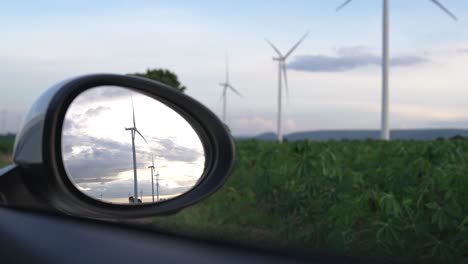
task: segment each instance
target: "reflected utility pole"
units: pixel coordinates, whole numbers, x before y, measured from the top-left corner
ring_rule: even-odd
[[[153,176],[155,167],[154,166],[154,157],[152,153],[152,165],[147,168],[150,168],[151,170],[151,177],[152,193],[152,201],[154,204],[154,181]]]
[[[157,197],[157,201],[159,201],[159,170],[157,169],[156,173],[155,177],[156,175],[156,189]]]

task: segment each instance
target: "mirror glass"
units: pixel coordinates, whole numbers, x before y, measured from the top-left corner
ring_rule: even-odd
[[[68,176],[78,190],[91,197],[108,203],[132,205],[142,203],[154,203],[177,197],[193,188],[201,178],[205,167],[205,155],[201,140],[193,128],[182,116],[166,105],[150,97],[123,87],[101,86],[87,90],[74,99],[66,113],[62,130],[62,151],[63,163]]]

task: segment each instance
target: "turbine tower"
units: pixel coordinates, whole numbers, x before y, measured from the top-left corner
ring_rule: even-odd
[[[151,175],[152,191],[152,201],[154,204],[154,181],[153,177],[155,168],[154,163],[154,158],[152,153],[152,165],[147,168],[150,168],[151,170]]]
[[[382,54],[383,58],[382,63],[382,93],[381,126],[381,139],[386,141],[390,140],[389,119],[389,69],[390,65],[389,50],[389,0],[383,0],[383,27],[382,32],[383,36],[382,45]],[[448,9],[444,6],[437,0],[429,0],[438,7],[449,16],[457,22],[457,17]],[[337,12],[353,1],[351,0],[347,0],[336,9]]]
[[[282,121],[282,88],[283,82],[282,78],[284,77],[284,81],[286,93],[289,97],[287,71],[286,61],[291,54],[292,54],[308,35],[310,32],[306,32],[298,42],[284,55],[278,49],[272,42],[267,39],[265,39],[268,44],[274,49],[278,56],[273,58],[274,61],[278,61],[279,72],[278,73],[278,105],[277,128],[277,132],[278,140],[281,144],[283,142]]]
[[[125,128],[126,131],[130,131],[131,132],[132,142],[133,160],[134,180],[134,199],[135,197],[134,204],[138,203],[138,187],[137,176],[136,159],[135,140],[136,133],[138,133],[144,141],[148,144],[148,143],[144,137],[136,127],[135,114],[133,101],[133,97],[132,99],[132,103],[133,121],[133,127],[129,128]]]
[[[226,117],[227,99],[227,90],[229,89],[236,94],[241,97],[243,96],[230,84],[229,75],[229,67],[228,58],[226,55],[226,78],[224,83],[222,83],[218,84],[222,87],[223,87],[222,97],[223,101],[223,121],[226,125]]]
[[[159,172],[157,168],[156,169],[156,176],[155,174],[156,178],[156,189],[157,197],[157,201],[159,201]]]

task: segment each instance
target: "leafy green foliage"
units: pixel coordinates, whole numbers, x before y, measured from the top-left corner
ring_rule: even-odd
[[[13,137],[1,136],[0,137],[0,153],[6,154],[10,154],[12,151],[14,143],[14,139]]]
[[[155,225],[195,236],[277,246],[295,246],[355,255],[391,256],[393,260],[424,261],[443,263],[467,263],[468,256],[468,140],[461,138],[454,139],[422,142],[416,141],[395,141],[389,142],[369,141],[317,142],[304,141],[281,144],[251,140],[237,142],[237,161],[231,176],[225,186],[208,199],[175,215],[155,218]],[[13,145],[13,138],[0,137],[0,167],[8,164]]]
[[[196,236],[287,246],[297,246],[354,255],[388,256],[395,260],[410,261],[425,261],[445,263],[464,263],[468,257],[468,139],[453,139],[423,142],[415,141],[395,141],[389,142],[369,141],[317,142],[304,141],[279,144],[252,140],[237,142],[237,161],[233,172],[225,186],[205,201],[173,216],[156,217],[155,225]]]
[[[11,153],[13,148],[14,142],[14,137],[8,136],[0,136],[0,168],[5,166],[11,163]]]
[[[181,84],[176,74],[166,69],[147,69],[145,73],[140,73],[130,74],[135,76],[144,77],[153,80],[161,82],[167,85],[176,89],[181,92],[184,92],[187,88]]]

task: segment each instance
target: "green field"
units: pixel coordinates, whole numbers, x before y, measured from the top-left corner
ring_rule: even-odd
[[[208,199],[175,215],[155,218],[154,223],[157,227],[192,236],[268,246],[298,247],[307,250],[320,250],[342,254],[357,255],[392,256],[392,260],[399,259],[403,261],[416,260],[444,263],[468,263],[468,139],[459,138],[448,140],[424,141],[394,141],[390,142],[370,141],[313,142],[303,141],[281,144],[251,140],[237,142],[237,161],[232,174],[225,186]],[[11,153],[12,141],[0,141],[0,153]],[[2,160],[0,154],[0,166],[9,161]]]
[[[154,222],[157,226],[198,237],[245,242],[257,245],[269,245],[299,247],[308,250],[321,250],[349,255],[400,256],[401,261],[416,260],[446,263],[468,263],[468,139],[453,139],[428,142],[406,141],[381,142],[377,141],[310,142],[306,141],[281,144],[253,141],[237,142],[237,161],[233,173],[225,186],[218,192],[203,202],[172,216],[157,217]]]

